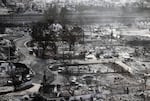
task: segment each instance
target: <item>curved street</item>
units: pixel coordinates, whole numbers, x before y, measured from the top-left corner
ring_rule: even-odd
[[[51,72],[47,70],[47,65],[48,65],[50,60],[45,60],[38,58],[37,58],[33,55],[29,55],[29,51],[25,44],[27,42],[31,40],[31,37],[27,34],[28,35],[24,35],[23,37],[16,40],[15,39],[16,46],[18,49],[23,55],[24,56],[23,59],[22,58],[20,62],[24,63],[29,67],[35,72],[35,74],[32,80],[34,84],[35,83],[41,84],[40,83],[42,82],[43,74],[44,71],[48,71],[48,76],[52,76],[52,73]]]

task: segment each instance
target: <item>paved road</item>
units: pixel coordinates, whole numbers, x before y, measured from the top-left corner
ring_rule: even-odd
[[[121,61],[114,59],[99,59],[101,60],[97,60],[83,61],[76,61],[74,62],[79,64],[77,65],[84,65],[95,64],[108,63],[114,63],[118,65],[124,70],[128,71],[129,73],[133,74],[133,70],[132,67],[131,67],[127,65]]]
[[[24,63],[29,66],[30,66],[33,71],[35,72],[35,77],[34,75],[33,82],[36,83],[41,83],[41,81],[43,77],[43,72],[46,71],[47,71],[47,65],[48,65],[50,61],[49,60],[45,60],[34,57],[36,56],[30,55],[29,56],[29,51],[27,47],[25,45],[26,42],[32,39],[31,38],[29,35],[24,35],[23,37],[18,39],[15,41],[16,45],[19,50],[24,56],[23,60],[22,58],[20,62],[23,63]],[[49,72],[48,74],[47,72],[48,76],[52,76],[52,73]]]
[[[23,61],[27,60],[32,57],[29,56],[29,54],[28,54],[29,52],[28,49],[25,46],[24,43],[28,41],[31,39],[31,37],[27,35],[25,35],[22,37],[15,40],[16,47],[17,46],[18,49],[23,55],[27,57]],[[28,59],[27,59],[28,58]]]
[[[138,10],[137,9],[135,10],[129,9],[128,11],[126,8],[126,10],[118,8],[118,9],[111,10],[111,8],[106,10],[102,10],[105,8],[103,8],[99,10],[101,11],[95,10],[89,9],[89,10],[78,13],[75,12],[69,13],[66,15],[68,16],[67,19],[72,22],[87,24],[95,23],[98,24],[107,24],[119,22],[120,23],[130,24],[136,22],[137,19],[139,18],[143,18],[145,19],[150,18],[149,9],[145,10],[146,9]],[[0,22],[3,23],[10,23],[17,24],[30,23],[39,21],[43,19],[44,15],[42,14],[13,14],[11,15],[0,15]]]
[[[87,15],[89,16],[83,16],[82,19],[87,19],[87,20],[80,22],[79,18],[78,16],[80,15],[70,15],[72,16],[68,16],[68,20],[72,22],[87,24],[95,23],[100,24],[109,24],[118,22],[123,23],[130,23],[130,24],[135,22],[136,17],[137,19],[136,15],[135,17],[130,17],[126,16],[128,17],[116,16],[113,17],[109,16],[97,16],[91,15],[93,16],[89,15],[91,16]],[[29,15],[6,15],[4,16],[0,15],[0,23],[8,23],[19,24],[23,24],[28,23],[37,22],[43,19],[43,15],[31,15],[33,16]]]
[[[42,20],[43,16],[44,15],[38,14],[39,15],[35,14],[30,14],[26,15],[18,14],[19,15],[15,14],[13,15],[0,15],[0,23],[7,23],[20,24],[28,23],[37,22],[41,20]]]
[[[33,87],[30,88],[22,91],[13,92],[8,94],[9,95],[13,95],[16,96],[14,95],[19,96],[26,95],[30,93],[38,93],[38,91],[41,85],[39,84],[33,83]]]

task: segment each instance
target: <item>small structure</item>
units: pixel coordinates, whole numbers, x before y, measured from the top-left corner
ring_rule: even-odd
[[[49,29],[54,33],[59,34],[62,30],[63,29],[61,24],[59,24],[56,20],[54,23],[49,26]]]
[[[50,83],[49,81],[48,83],[47,77],[45,72],[44,71],[43,80],[43,85],[41,87],[39,91],[40,95],[44,100],[48,101],[52,101],[53,99],[56,100],[61,101],[62,98],[63,100],[64,101],[65,101],[64,99],[69,99],[71,95],[69,91],[70,90],[64,89],[68,86],[65,86],[68,84],[65,84],[61,79],[60,81],[60,77],[56,73],[55,76],[56,74],[55,79],[54,81]]]

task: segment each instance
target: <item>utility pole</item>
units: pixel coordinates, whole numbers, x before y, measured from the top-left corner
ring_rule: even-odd
[[[11,41],[7,43],[8,45],[8,59],[9,63],[10,61],[11,57],[10,59],[11,55],[11,48],[10,50],[11,46]]]
[[[43,7],[45,12],[46,8],[46,0],[44,0]]]
[[[10,46],[8,46],[8,60],[10,63]]]

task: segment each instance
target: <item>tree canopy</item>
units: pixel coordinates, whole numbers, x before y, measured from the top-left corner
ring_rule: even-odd
[[[33,40],[37,42],[38,43],[40,47],[42,47],[44,51],[45,51],[47,47],[51,47],[51,48],[56,55],[57,53],[57,47],[58,49],[57,43],[58,41],[62,41],[66,42],[69,46],[69,50],[72,51],[74,50],[75,43],[81,41],[81,40],[83,36],[83,32],[82,28],[77,26],[77,25],[72,27],[70,30],[67,25],[69,21],[67,21],[67,11],[66,7],[62,7],[61,11],[59,13],[56,5],[52,5],[45,13],[45,16],[43,21],[41,22],[39,22],[33,25],[32,30],[31,37],[32,35]],[[56,29],[60,29],[61,30],[56,30]],[[72,26],[71,24],[68,25]]]

